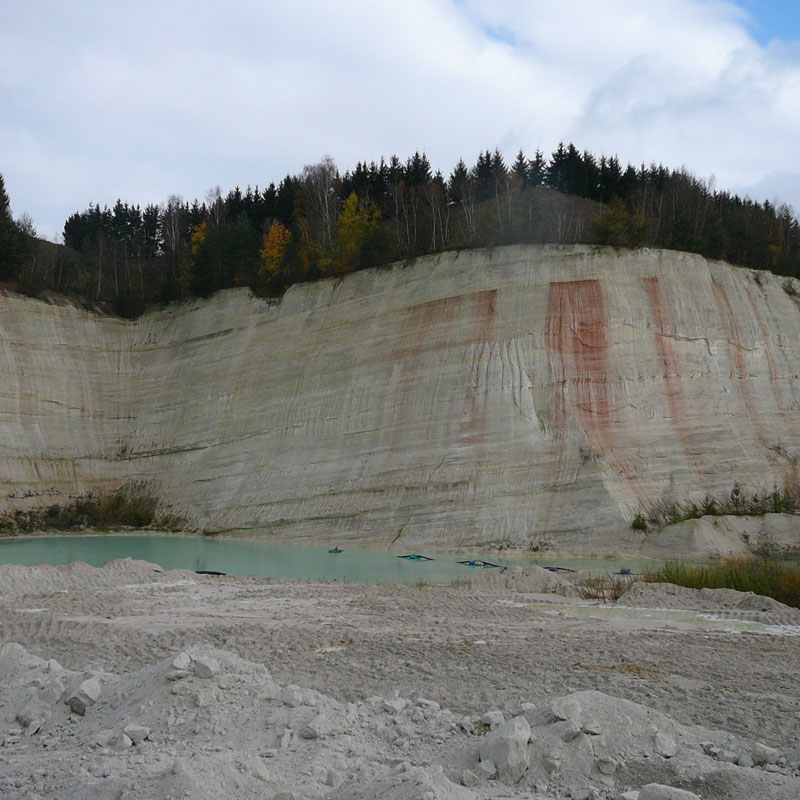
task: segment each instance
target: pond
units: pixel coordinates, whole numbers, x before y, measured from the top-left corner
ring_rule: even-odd
[[[624,566],[636,572],[644,568],[645,562],[637,561],[622,562],[605,559],[559,559],[512,557],[498,555],[425,553],[431,560],[417,560],[399,557],[412,553],[346,549],[336,555],[327,549],[274,543],[256,539],[213,538],[177,535],[61,535],[0,539],[0,564],[34,565],[39,563],[64,564],[77,560],[100,566],[111,560],[128,557],[156,563],[164,568],[222,572],[230,575],[325,581],[416,584],[421,583],[450,583],[460,578],[474,577],[491,569],[459,562],[480,560],[501,566],[523,566],[528,564],[586,570],[603,573],[617,571]],[[650,561],[647,566],[657,569],[663,563]]]

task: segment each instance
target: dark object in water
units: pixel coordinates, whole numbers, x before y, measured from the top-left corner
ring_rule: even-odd
[[[228,574],[220,571],[199,569],[194,571],[196,574],[205,575],[220,576],[224,576]]]
[[[461,561],[457,562],[466,566],[480,568],[499,568],[500,565],[495,564],[481,560],[473,559],[475,560],[469,560]]]
[[[575,569],[556,566],[545,566],[543,567],[549,571],[557,573],[560,572],[576,572],[577,570]]]
[[[337,546],[328,550],[329,554],[339,554],[343,552],[343,550]]]
[[[410,554],[402,555],[397,557],[415,561],[431,561],[435,559],[420,554],[412,553]]]
[[[621,575],[629,575],[632,573],[631,572],[630,568],[625,567],[621,567],[619,573]]]

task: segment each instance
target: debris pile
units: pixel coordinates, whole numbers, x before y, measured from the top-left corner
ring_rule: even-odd
[[[778,800],[800,797],[800,753],[786,752],[722,732],[684,724],[644,706],[595,691],[574,692],[541,705],[526,703],[510,710],[490,709],[463,717],[424,697],[369,697],[357,702],[340,702],[309,687],[276,684],[266,667],[206,644],[193,645],[154,665],[126,674],[69,671],[10,642],[0,649],[0,795],[4,798],[66,798],[140,800],[189,797],[200,800],[223,797],[351,800],[370,797],[404,800],[473,800],[498,797],[535,798],[539,800],[719,800],[744,797]]]

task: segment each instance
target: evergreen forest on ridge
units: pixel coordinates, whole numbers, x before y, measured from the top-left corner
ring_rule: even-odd
[[[499,150],[482,152],[472,167],[460,160],[447,177],[433,168],[424,154],[360,164],[342,175],[330,156],[262,189],[237,187],[223,195],[218,186],[201,203],[172,196],[163,204],[133,205],[117,200],[112,208],[92,204],[65,220],[63,247],[36,239],[31,219],[13,220],[8,197],[0,174],[0,281],[32,296],[51,291],[76,295],[133,318],[148,304],[207,295],[231,286],[247,286],[260,296],[280,296],[290,285],[446,250],[523,243],[589,243],[629,247],[647,246],[689,251],[742,266],[800,277],[800,222],[790,206],[755,201],[726,192],[682,169],[669,169],[661,165],[622,166],[617,157],[597,156],[561,143],[548,160],[538,149],[530,159],[521,150],[509,166]]]

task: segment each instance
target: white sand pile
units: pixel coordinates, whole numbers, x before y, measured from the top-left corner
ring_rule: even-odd
[[[488,570],[473,579],[471,584],[476,588],[505,588],[511,591],[521,593],[546,594],[557,594],[568,597],[574,597],[578,595],[573,584],[568,580],[551,571],[536,565],[530,565],[523,567],[510,567]]]
[[[0,649],[0,797],[100,800],[267,798],[274,800],[384,798],[392,800],[474,800],[494,797],[587,800],[632,797],[674,800],[698,796],[708,800],[787,800],[800,797],[800,757],[722,732],[686,726],[650,708],[595,691],[575,692],[536,707],[526,703],[511,715],[496,710],[462,717],[426,698],[371,697],[347,704],[309,688],[277,685],[266,668],[214,647],[198,644],[143,670],[125,674],[70,672],[9,642]]]
[[[781,603],[774,599],[749,592],[741,592],[729,589],[692,589],[668,583],[649,583],[636,581],[628,588],[617,601],[618,605],[633,607],[684,609],[713,613],[723,613],[727,616],[758,619],[771,622],[776,621],[780,624],[793,625],[800,625],[800,609],[796,609]]]
[[[110,561],[101,567],[93,567],[84,562],[75,561],[65,565],[53,565],[41,564],[34,566],[0,565],[0,598],[5,599],[33,594],[41,594],[72,590],[77,584],[86,590],[118,587],[125,582],[174,582],[178,580],[193,580],[198,577],[194,572],[183,570],[171,570],[168,574],[159,565],[136,559],[125,558]]]

